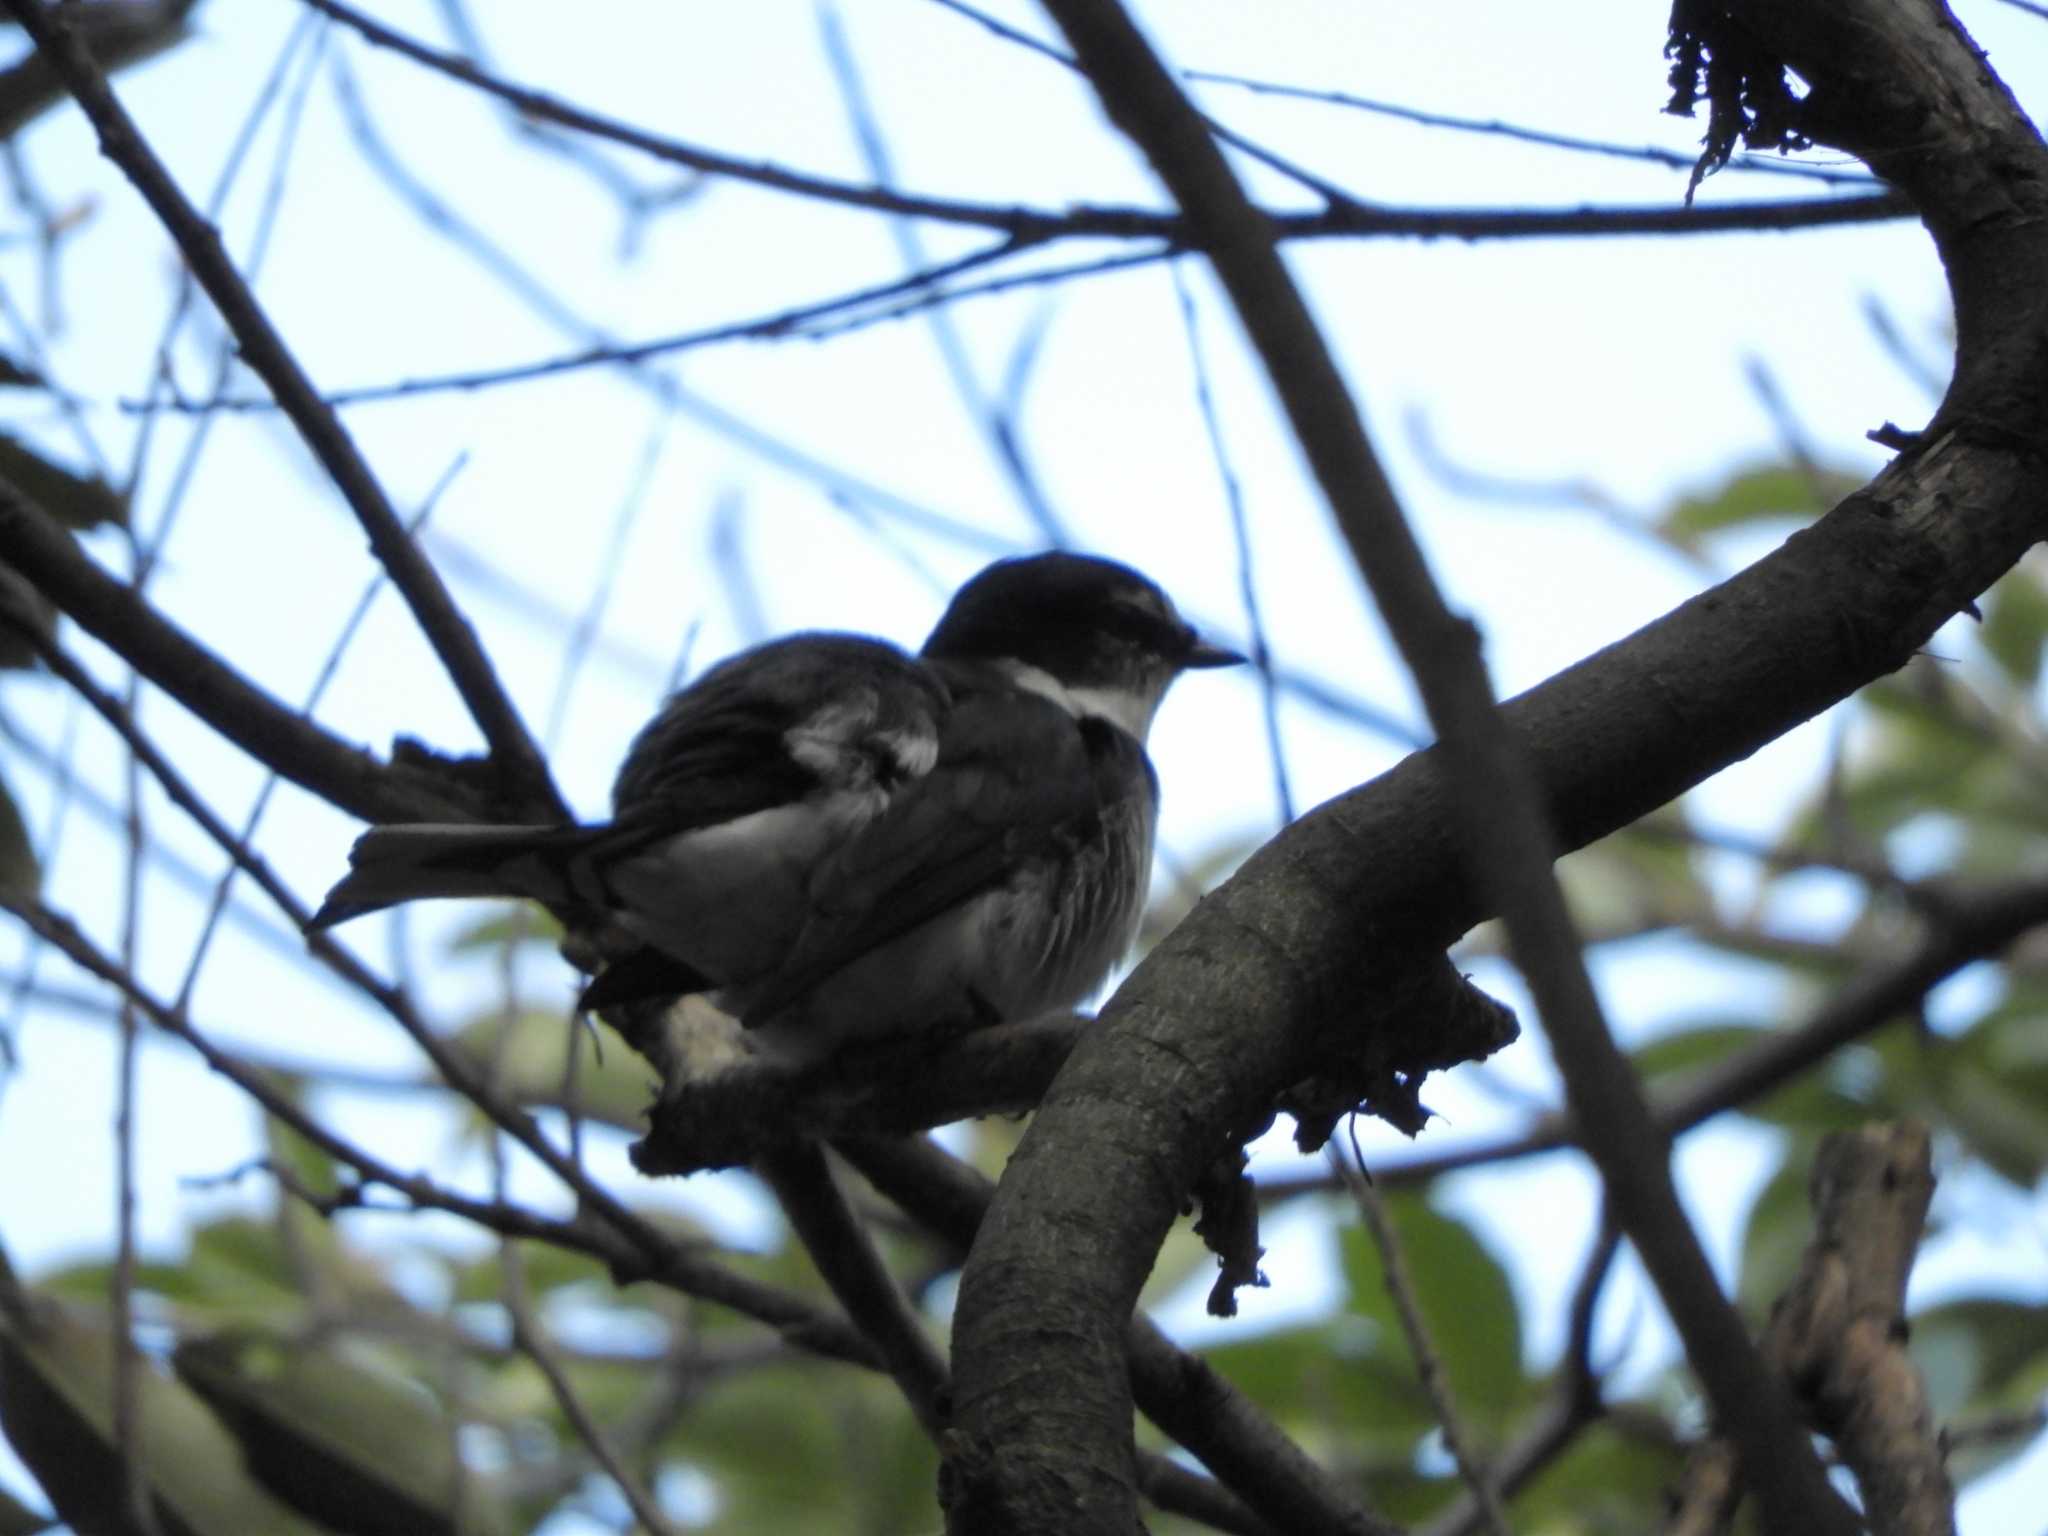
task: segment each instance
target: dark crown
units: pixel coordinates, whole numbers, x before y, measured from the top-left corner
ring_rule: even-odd
[[[972,578],[957,593],[923,649],[928,658],[962,660],[1014,659],[1041,669],[1064,682],[1081,683],[1121,679],[1138,670],[1186,666],[1199,647],[1198,637],[1156,585],[1132,568],[1109,560],[1060,551],[999,561]]]

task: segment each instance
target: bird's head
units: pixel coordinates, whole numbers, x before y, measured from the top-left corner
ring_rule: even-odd
[[[1080,714],[1109,719],[1142,742],[1166,689],[1183,671],[1241,664],[1245,657],[1203,639],[1155,583],[1129,567],[1109,560],[1061,551],[998,561],[961,587],[922,650],[928,659],[995,664],[1010,672],[1016,681]]]

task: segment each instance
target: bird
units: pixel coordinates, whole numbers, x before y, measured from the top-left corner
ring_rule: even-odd
[[[1145,745],[1162,698],[1184,672],[1242,664],[1243,656],[1202,637],[1151,579],[1115,560],[1058,551],[995,561],[958,589],[917,656],[872,636],[809,631],[766,642],[719,663],[670,698],[634,739],[617,774],[609,822],[553,826],[385,825],[366,831],[310,927],[323,928],[399,903],[430,897],[523,896],[565,913],[599,914],[632,942],[585,990],[580,1005],[596,1010],[643,998],[700,996],[741,1023],[751,1049],[796,1062],[818,1062],[855,1043],[1003,1023],[1078,1004],[1101,985],[1133,944],[1148,889],[1160,788]]]

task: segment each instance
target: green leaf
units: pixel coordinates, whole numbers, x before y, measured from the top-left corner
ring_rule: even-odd
[[[1909,1347],[1914,1364],[1922,1375],[1936,1422],[1950,1428],[2035,1410],[2048,1390],[2048,1307],[2004,1298],[1983,1297],[1955,1300],[1929,1309],[1912,1317]],[[2033,1436],[2017,1435],[1961,1447],[1950,1456],[1950,1469],[1959,1482],[1985,1474],[2029,1449]]]
[[[449,1040],[454,1049],[497,1084],[499,1092],[522,1106],[567,1107],[571,1104],[584,1117],[631,1131],[643,1130],[646,1110],[659,1091],[659,1076],[642,1056],[611,1037],[600,1058],[592,1031],[574,1026],[560,1011],[526,1011],[509,1016],[495,1009],[464,1026]],[[570,1088],[569,1068],[572,1039],[576,1053],[573,1092]]]
[[[551,950],[559,946],[564,931],[558,921],[536,902],[495,903],[486,915],[460,929],[444,943],[444,952],[451,957],[501,951],[511,947],[533,944],[545,945]]]
[[[24,901],[34,899],[40,887],[40,864],[26,825],[6,781],[0,777],[0,893]]]
[[[1390,1218],[1405,1257],[1419,1309],[1462,1416],[1490,1438],[1499,1436],[1530,1397],[1532,1386],[1523,1369],[1519,1311],[1505,1271],[1467,1224],[1433,1209],[1418,1195],[1403,1193],[1386,1197]],[[1340,1260],[1350,1288],[1349,1315],[1370,1323],[1381,1345],[1377,1353],[1393,1375],[1420,1390],[1411,1349],[1384,1279],[1380,1257],[1361,1221],[1348,1225],[1340,1236]]]
[[[1815,517],[1864,484],[1868,477],[1840,468],[1823,468],[1810,475],[1800,467],[1786,462],[1745,466],[1704,492],[1680,498],[1658,521],[1663,532],[1682,545],[1695,548],[1701,535],[1744,524],[1773,519],[1801,519]]]
[[[126,526],[129,508],[120,493],[97,477],[83,476],[54,462],[0,430],[0,477],[20,491],[24,497],[60,524],[74,531],[84,531],[108,524]]]
[[[401,1530],[436,1536],[511,1530],[491,1490],[475,1472],[458,1469],[454,1427],[425,1389],[379,1364],[367,1351],[300,1342],[279,1334],[244,1328],[180,1344],[173,1357],[178,1376],[212,1407],[241,1445],[249,1470],[266,1488],[309,1518],[349,1536],[375,1536]],[[453,1496],[460,1479],[460,1510]]]
[[[0,1323],[0,1427],[49,1496],[63,1522],[96,1536],[130,1536],[134,1529],[126,1514],[125,1479],[112,1427],[114,1347],[108,1331],[46,1297],[30,1295]],[[136,1379],[141,1464],[162,1536],[315,1536],[312,1530],[247,1476],[236,1445],[198,1399],[145,1362]]]
[[[1785,1159],[1752,1202],[1744,1232],[1737,1298],[1752,1319],[1761,1319],[1794,1279],[1813,1235],[1813,1220],[1808,1191],[1807,1171],[1816,1141],[1795,1137],[1789,1141]]]
[[[1940,1043],[1929,1053],[1938,1069],[1927,1078],[1941,1123],[1961,1138],[1973,1154],[2019,1188],[2029,1191],[2048,1168],[2048,1058],[2041,1044],[2048,1008],[2038,985],[2021,985],[1956,1039]]]
[[[1267,1411],[1314,1456],[1342,1454],[1376,1467],[1406,1465],[1434,1422],[1416,1383],[1403,1374],[1406,1355],[1375,1320],[1339,1318],[1279,1329],[1247,1340],[1218,1345],[1203,1352],[1212,1366]]]
[[[1562,859],[1557,870],[1581,931],[1596,936],[1692,923],[1713,915],[1713,900],[1696,867],[1694,851],[1686,842],[1632,826]]]
[[[715,1517],[699,1529],[717,1536],[843,1536],[849,1532],[936,1532],[943,1523],[935,1502],[936,1454],[891,1385],[872,1375],[819,1366],[793,1364],[758,1370],[715,1386],[663,1445],[667,1452],[712,1480],[718,1497]]]
[[[2048,593],[2024,563],[2004,576],[1993,588],[1978,635],[1980,644],[2016,682],[2030,688],[2040,679],[2043,644],[2048,642]]]
[[[1663,1416],[1643,1404],[1617,1405],[1624,1414],[1607,1417],[1589,1426],[1516,1497],[1509,1507],[1512,1529],[1528,1536],[1628,1536],[1661,1529],[1669,1516],[1668,1493],[1677,1484],[1685,1462],[1685,1447],[1674,1427],[1661,1434],[1648,1432]]]

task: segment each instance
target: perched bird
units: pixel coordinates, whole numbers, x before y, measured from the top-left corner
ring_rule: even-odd
[[[374,828],[356,843],[349,870],[312,921],[321,927],[414,898],[453,896],[527,896],[562,911],[602,913],[646,947],[607,966],[585,995],[586,1006],[701,992],[775,1054],[815,1060],[854,1040],[1012,1020],[1076,1003],[1098,987],[1134,939],[1149,879],[1159,786],[1143,745],[1164,692],[1182,671],[1236,664],[1244,658],[1203,640],[1150,580],[1107,559],[1055,553],[996,562],[961,587],[917,658],[875,638],[810,632],[767,643],[730,658],[672,697],[635,740],[617,777],[610,823],[551,827],[410,825]]]

